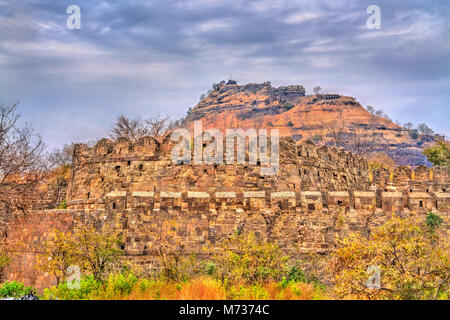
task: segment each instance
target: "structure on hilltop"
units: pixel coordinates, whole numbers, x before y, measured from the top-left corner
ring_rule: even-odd
[[[383,152],[393,159],[397,165],[431,165],[421,151],[433,142],[434,138],[430,136],[414,136],[410,131],[406,130],[385,117],[368,112],[355,98],[336,94],[323,94],[307,95],[303,86],[299,85],[292,85],[275,87],[269,82],[244,84],[228,83],[223,82],[214,86],[207,96],[194,106],[184,122],[185,127],[189,127],[197,120],[202,120],[204,128],[218,128],[222,130],[230,128],[257,128],[278,129],[282,136],[291,137],[300,142],[304,142],[309,139],[328,146],[337,145],[348,151],[356,151],[355,141],[362,142],[370,152]]]

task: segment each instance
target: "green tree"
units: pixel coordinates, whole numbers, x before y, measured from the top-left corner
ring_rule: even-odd
[[[425,149],[423,153],[427,156],[428,160],[436,166],[443,166],[450,167],[450,142],[442,140],[438,140],[434,146],[429,147]]]
[[[120,247],[122,239],[117,230],[112,224],[105,224],[100,228],[96,228],[88,224],[80,224],[71,232],[66,232],[55,230],[53,235],[50,239],[43,243],[41,253],[38,257],[38,261],[37,268],[44,271],[48,272],[56,277],[58,284],[62,282],[65,278],[68,267],[72,265],[77,265],[86,274],[92,274],[96,280],[100,281],[104,279],[107,273],[115,268],[121,266],[120,259],[123,253]]]
[[[43,243],[40,255],[38,256],[36,268],[49,273],[55,276],[58,285],[65,279],[67,268],[73,264],[76,264],[76,257],[75,253],[76,249],[75,243],[73,241],[71,232],[64,232],[54,229],[52,234],[48,240]]]
[[[76,246],[74,253],[77,258],[76,262],[82,270],[93,275],[96,280],[100,281],[104,279],[108,272],[113,270],[113,269],[119,262],[123,252],[120,248],[122,242],[122,238],[116,229],[110,225],[105,225],[100,229],[87,225],[81,225],[76,227],[73,233],[73,242]]]

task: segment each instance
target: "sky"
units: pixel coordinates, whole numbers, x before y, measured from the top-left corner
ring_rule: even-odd
[[[126,1],[68,0],[0,0],[0,103],[7,104],[20,101],[19,110],[23,120],[32,123],[51,149],[66,143],[87,141],[107,136],[109,128],[118,114],[147,117],[158,115],[179,118],[185,115],[188,108],[196,105],[201,94],[207,92],[213,83],[232,78],[241,84],[270,81],[273,86],[302,84],[310,94],[318,84],[325,92],[354,96],[363,106],[370,105],[382,110],[394,120],[401,122],[427,123],[437,132],[450,136],[450,4],[448,0],[348,1],[232,0]],[[66,9],[71,5],[79,6],[81,14],[81,29],[68,29]],[[372,15],[366,11],[370,5],[380,6],[381,29],[368,29],[366,21]]]

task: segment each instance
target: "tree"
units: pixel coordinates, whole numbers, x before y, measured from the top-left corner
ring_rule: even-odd
[[[159,219],[155,220],[155,227],[150,234],[153,239],[153,245],[154,253],[158,256],[161,263],[161,268],[162,276],[168,281],[183,281],[189,279],[194,273],[200,273],[199,263],[194,256],[187,257],[185,244],[177,236],[177,220],[168,218],[170,219]]]
[[[383,110],[380,109],[380,110],[375,111],[375,115],[379,117],[384,117],[384,115],[385,115]]]
[[[176,122],[172,122],[169,117],[162,117],[158,115],[145,121],[146,128],[145,129],[148,135],[160,142],[167,136],[176,125]]]
[[[409,131],[413,129],[413,124],[410,122],[408,122],[404,124],[403,127],[404,129]]]
[[[313,88],[314,94],[317,95],[321,93],[322,89],[320,86],[317,86]]]
[[[112,139],[116,140],[120,138],[125,138],[133,142],[134,142],[143,137],[147,136],[152,137],[160,143],[170,133],[172,129],[179,125],[180,121],[171,121],[169,117],[162,117],[158,115],[144,120],[140,117],[130,118],[122,114],[118,116],[115,123],[111,128],[110,135]]]
[[[139,117],[134,118],[130,118],[124,115],[125,114],[121,114],[116,118],[116,122],[112,126],[110,132],[110,136],[113,140],[117,140],[120,138],[126,138],[133,142],[138,140],[140,138],[147,135],[142,119]]]
[[[49,162],[51,167],[55,168],[67,166],[67,167],[71,167],[72,165],[73,155],[75,143],[70,143],[72,144],[65,144],[61,149],[59,148],[55,149],[49,156]]]
[[[417,128],[420,134],[427,136],[430,136],[434,134],[433,130],[426,124],[424,123],[420,123]]]
[[[41,251],[38,258],[37,268],[50,273],[56,277],[58,284],[65,279],[66,273],[69,266],[73,265],[77,265],[84,273],[93,275],[95,279],[100,281],[105,278],[106,273],[120,265],[120,258],[124,252],[120,248],[122,239],[117,228],[110,223],[105,223],[101,228],[96,228],[88,223],[86,224],[78,223],[72,232],[65,232],[58,230],[54,230],[53,236],[48,240],[43,243]]]
[[[395,161],[385,152],[383,151],[379,151],[377,152],[372,152],[367,155],[368,164],[369,166],[369,170],[372,171],[382,167],[392,170],[396,167]]]
[[[373,107],[369,105],[370,106],[366,106],[366,110],[373,115],[375,111],[374,107]]]
[[[335,292],[340,298],[383,299],[399,299],[403,300],[424,299],[437,299],[445,296],[450,284],[450,267],[448,239],[444,236],[440,237],[438,232],[432,232],[423,220],[416,216],[410,216],[404,219],[394,216],[383,225],[374,229],[373,236],[370,240],[358,235],[345,239],[335,253],[332,268],[334,274]],[[380,281],[371,282],[377,278],[377,268]]]
[[[69,266],[76,264],[76,256],[75,252],[77,248],[76,247],[70,232],[65,233],[59,230],[53,229],[53,235],[48,240],[43,243],[41,252],[38,257],[36,268],[49,273],[55,276],[58,285],[64,280]]]
[[[351,151],[357,154],[367,156],[374,149],[375,145],[375,134],[374,130],[375,126],[372,120],[368,128],[365,128],[356,124],[350,125],[350,130],[352,133],[352,140],[350,143]]]
[[[272,280],[279,280],[286,272],[288,268],[288,257],[284,255],[279,247],[274,243],[258,240],[253,232],[238,235],[237,233],[221,243],[218,248],[214,256],[214,261],[216,265],[217,274],[222,280],[226,279],[232,283],[247,283],[251,284],[262,283]]]
[[[415,140],[417,140],[419,137],[419,133],[417,129],[413,129],[409,131],[410,137]]]
[[[101,228],[97,229],[93,226],[81,224],[75,228],[73,234],[73,243],[76,247],[74,254],[77,263],[81,269],[92,274],[96,280],[100,281],[104,279],[106,273],[114,269],[123,253],[120,247],[122,239],[118,230],[108,223]]]
[[[327,135],[330,136],[331,140],[335,147],[339,148],[343,145],[345,134],[346,126],[346,122],[344,118],[343,114],[341,110],[339,110],[338,116],[337,120],[334,120],[330,122],[325,125],[327,129]]]
[[[437,140],[434,146],[429,147],[424,150],[423,154],[427,156],[428,160],[436,166],[445,166],[450,168],[450,142],[443,140]]]
[[[0,105],[0,228],[10,219],[13,214],[19,211],[24,213],[34,204],[29,199],[33,199],[37,192],[37,187],[41,181],[45,178],[48,172],[48,167],[44,155],[45,145],[40,135],[36,134],[31,126],[27,123],[20,128],[19,123],[20,116],[17,112],[17,103],[11,106]],[[0,238],[4,231],[0,229]]]

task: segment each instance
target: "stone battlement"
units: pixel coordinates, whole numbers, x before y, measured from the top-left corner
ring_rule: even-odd
[[[257,190],[278,191],[323,191],[368,190],[369,186],[368,162],[363,158],[348,152],[324,147],[318,148],[310,141],[298,146],[290,139],[282,138],[280,142],[280,165],[276,176],[262,176],[260,173],[261,165],[239,164],[207,164],[195,165],[174,164],[171,159],[171,144],[168,140],[160,144],[151,138],[144,138],[134,143],[124,140],[114,143],[108,140],[103,140],[91,148],[84,145],[77,145],[74,154],[74,164],[68,188],[67,200],[101,198],[111,191],[124,191],[133,192],[137,191],[152,192],[164,190],[168,191],[229,192],[227,191],[239,192]]]
[[[78,199],[67,202],[67,208],[72,209],[126,210],[144,206],[151,208],[158,208],[168,199],[172,199],[173,203],[179,203],[179,207],[187,207],[189,203],[197,201],[203,202],[208,201],[212,207],[225,201],[234,201],[236,205],[245,208],[246,202],[260,199],[264,200],[268,207],[283,199],[293,199],[297,206],[312,211],[330,208],[341,208],[348,211],[352,209],[356,210],[363,209],[375,211],[378,207],[384,211],[400,211],[406,209],[413,211],[438,211],[445,212],[450,209],[450,192],[427,193],[423,192],[384,192],[362,191],[332,191],[328,192],[312,191],[302,191],[298,192],[288,191],[276,191],[272,192],[261,190],[262,191],[226,192],[213,192],[213,193],[194,191],[177,192],[169,191],[154,192],[142,191],[129,192],[125,191],[113,191],[106,194],[104,198]]]

